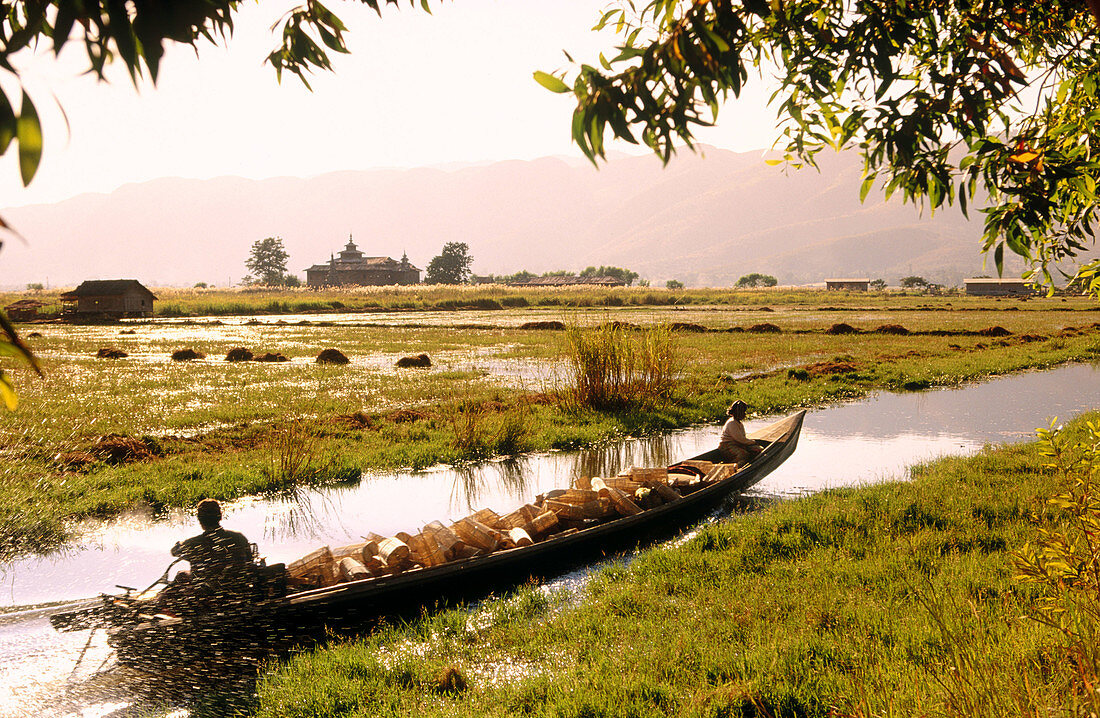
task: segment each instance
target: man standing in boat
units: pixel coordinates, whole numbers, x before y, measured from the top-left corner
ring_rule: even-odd
[[[247,593],[252,572],[252,548],[243,533],[227,530],[221,526],[222,514],[220,504],[215,499],[203,499],[197,506],[196,514],[203,533],[175,544],[170,551],[172,555],[187,561],[190,565],[190,571],[181,571],[160,596],[159,601],[165,608],[171,606],[184,610],[215,602],[236,600]]]
[[[722,429],[718,449],[726,461],[732,463],[744,464],[761,451],[761,447],[747,436],[743,422],[747,413],[747,404],[740,400],[735,400],[727,410],[728,418]]]

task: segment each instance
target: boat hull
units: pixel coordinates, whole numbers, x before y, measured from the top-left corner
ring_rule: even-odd
[[[498,589],[557,575],[569,567],[615,555],[668,536],[700,519],[730,497],[751,487],[785,461],[795,449],[805,412],[800,412],[749,435],[768,443],[760,454],[734,475],[660,507],[525,546],[426,569],[415,569],[401,574],[307,591],[281,599],[230,607],[219,613],[185,619],[165,618],[110,629],[110,639],[122,662],[137,665],[153,662],[179,663],[181,659],[231,652],[263,653],[309,639],[310,635],[356,627],[382,616],[406,615],[441,602],[449,603],[483,597]],[[692,458],[714,460],[710,452]]]

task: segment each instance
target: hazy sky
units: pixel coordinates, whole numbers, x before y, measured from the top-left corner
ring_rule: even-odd
[[[314,75],[312,94],[294,77],[285,77],[281,86],[263,59],[276,43],[269,27],[295,3],[267,0],[260,4],[244,3],[232,38],[220,46],[200,45],[198,58],[189,48],[170,47],[156,88],[146,83],[136,91],[121,68],[114,68],[110,85],[80,74],[86,66],[81,47],[67,47],[58,62],[48,52],[21,58],[22,79],[43,116],[47,144],[39,173],[28,189],[21,186],[13,151],[0,161],[0,207],[55,201],[84,192],[106,192],[126,183],[167,176],[202,178],[231,175],[259,178],[285,175],[308,176],[336,170],[416,166],[458,162],[532,158],[556,154],[581,155],[569,139],[572,99],[548,92],[531,79],[532,71],[566,68],[563,48],[579,61],[596,62],[599,51],[613,48],[614,36],[589,30],[607,3],[596,0],[458,0],[434,6],[432,16],[406,7],[385,10],[381,19],[359,2],[334,2],[330,6],[348,25],[349,56],[335,56],[335,72]],[[699,134],[702,141],[735,151],[768,147],[775,138],[774,111],[765,108],[763,87],[753,82],[753,90],[723,107],[719,127]],[[11,78],[0,78],[6,88],[13,88]],[[69,119],[68,130],[57,102]]]

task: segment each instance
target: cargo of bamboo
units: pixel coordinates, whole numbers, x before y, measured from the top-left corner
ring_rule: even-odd
[[[395,537],[393,538],[385,538],[379,544],[379,550],[377,555],[391,568],[399,566],[409,561],[411,554],[409,546],[403,541]]]
[[[452,530],[463,542],[486,552],[493,552],[502,543],[503,537],[500,532],[487,526],[472,517],[468,517],[452,524]]]
[[[288,578],[291,582],[317,586],[326,586],[331,585],[335,582],[337,575],[332,553],[330,546],[323,546],[288,564],[286,568]]]
[[[491,528],[499,530],[501,528],[499,525],[501,518],[497,513],[490,509],[484,508],[472,514],[471,518]]]
[[[646,484],[646,486],[655,492],[666,502],[672,502],[682,498],[681,494],[671,487],[666,484],[658,481],[654,481]]]
[[[620,490],[607,487],[607,497],[615,511],[622,516],[632,516],[641,513],[642,509],[633,501],[629,495]]]
[[[351,556],[346,556],[338,561],[339,572],[343,581],[355,581],[369,578],[371,574],[363,563]]]
[[[544,511],[533,518],[531,522],[524,529],[530,536],[541,536],[550,532],[557,527],[558,521],[557,515],[551,511]]]
[[[629,471],[629,478],[637,482],[645,484],[650,483],[667,483],[668,477],[668,469],[663,467],[649,468],[632,467]]]
[[[502,530],[513,528],[525,528],[534,521],[535,517],[543,512],[537,507],[531,504],[525,504],[514,511],[500,518],[498,527]]]
[[[521,528],[513,528],[508,531],[507,536],[510,543],[516,547],[521,547],[533,545],[533,541],[528,532]]]

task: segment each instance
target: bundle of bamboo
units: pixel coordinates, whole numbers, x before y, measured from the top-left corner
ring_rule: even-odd
[[[427,523],[417,535],[400,532],[390,538],[368,532],[363,541],[334,549],[324,546],[287,565],[288,584],[299,589],[324,587],[431,567],[525,546],[617,518],[636,515],[647,509],[679,500],[683,496],[728,477],[737,471],[737,464],[716,464],[706,461],[686,461],[666,468],[631,468],[614,477],[577,477],[569,489],[554,489],[536,497],[534,501],[502,516],[489,509],[482,509],[447,526],[437,520]]]

